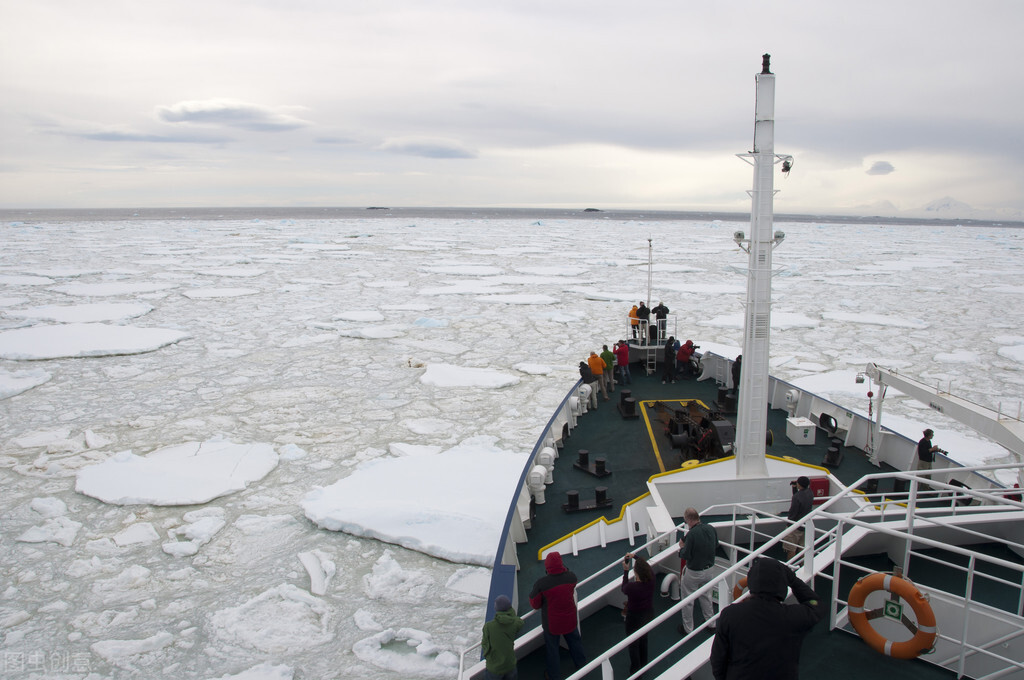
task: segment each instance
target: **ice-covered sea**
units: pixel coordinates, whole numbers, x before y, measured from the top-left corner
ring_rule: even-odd
[[[578,376],[575,365],[592,350],[623,337],[628,306],[647,295],[647,237],[654,238],[654,297],[671,307],[677,334],[726,353],[739,351],[746,258],[731,238],[745,223],[659,220],[414,218],[293,219],[277,216],[242,220],[19,221],[0,224],[0,654],[4,678],[453,678],[458,647],[478,639],[489,565],[516,474],[555,405]],[[853,380],[865,363],[874,360],[992,407],[1016,411],[1024,390],[1024,229],[777,222],[788,238],[775,252],[772,371],[864,411],[866,386]],[[967,463],[999,459],[1003,453],[922,406],[897,396],[885,406],[891,422],[916,438],[925,423],[937,431],[936,443]]]

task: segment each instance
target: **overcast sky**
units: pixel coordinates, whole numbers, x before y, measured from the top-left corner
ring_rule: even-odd
[[[0,207],[367,206],[512,206],[748,210],[752,169],[734,156],[751,148],[755,76],[767,51],[777,78],[776,151],[796,157],[792,174],[776,178],[776,212],[908,214],[941,199],[957,201],[959,211],[1024,219],[1024,67],[1019,49],[1024,12],[1021,0],[807,1],[404,0],[0,0]]]

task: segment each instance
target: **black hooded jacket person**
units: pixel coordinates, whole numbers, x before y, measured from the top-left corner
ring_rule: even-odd
[[[714,680],[797,680],[800,650],[804,635],[825,615],[825,606],[817,600],[816,593],[783,564],[771,558],[761,557],[753,562],[747,576],[750,596],[725,608],[720,614],[710,659]],[[799,604],[784,604],[787,592],[791,588]]]

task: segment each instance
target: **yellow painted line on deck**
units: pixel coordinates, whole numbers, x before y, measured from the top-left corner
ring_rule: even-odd
[[[651,495],[649,491],[623,504],[618,517],[609,521],[603,515],[552,542],[540,548],[537,555],[538,561],[544,560],[544,552],[551,548],[594,525],[600,522],[610,525],[622,521],[625,516],[626,507],[643,499]]]
[[[641,409],[646,427],[653,450],[661,473],[666,472],[666,468],[659,449],[647,412],[646,406],[650,404],[661,403],[677,403],[684,406],[692,402],[696,402],[706,409],[706,406],[702,401],[695,399],[670,400],[659,399],[657,400],[649,400],[640,402]]]

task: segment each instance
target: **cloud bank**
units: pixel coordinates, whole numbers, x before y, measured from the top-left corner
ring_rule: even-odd
[[[245,130],[263,132],[277,132],[293,130],[309,126],[309,122],[262,105],[232,99],[218,98],[217,99],[184,101],[168,106],[158,106],[156,110],[156,119],[168,123],[185,123],[231,127]]]

